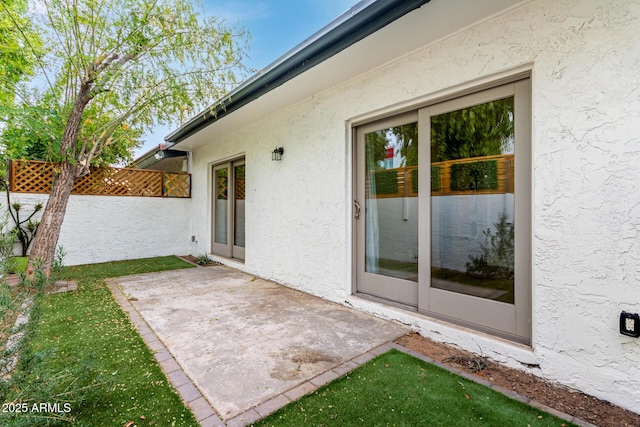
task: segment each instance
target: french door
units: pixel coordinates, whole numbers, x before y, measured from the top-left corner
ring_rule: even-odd
[[[411,308],[426,314],[528,344],[531,334],[531,231],[530,82],[526,79],[426,107],[413,112],[361,126],[356,129],[355,162],[356,183],[354,206],[356,291]]]
[[[213,191],[212,204],[212,253],[225,257],[244,260],[245,256],[245,163],[243,159],[214,166],[212,172],[212,187]]]

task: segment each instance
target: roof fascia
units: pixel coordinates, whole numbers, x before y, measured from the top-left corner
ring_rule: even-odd
[[[179,143],[207,126],[219,120],[296,77],[410,12],[429,2],[431,0],[385,0],[372,2],[370,0],[361,2],[318,32],[290,51],[264,70],[251,78],[234,90],[227,96],[167,136],[164,140],[171,143]]]

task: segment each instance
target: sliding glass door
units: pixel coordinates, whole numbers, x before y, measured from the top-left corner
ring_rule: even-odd
[[[356,291],[414,308],[423,313],[522,342],[528,342],[531,334],[531,223],[530,98],[529,79],[520,81],[420,109],[415,113],[358,127],[356,137],[356,194],[354,219],[356,232]]]

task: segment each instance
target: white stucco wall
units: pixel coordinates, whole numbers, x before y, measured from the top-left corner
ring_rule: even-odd
[[[136,197],[87,196],[72,195],[69,200],[58,244],[64,248],[66,255],[63,261],[65,265],[73,265],[160,256],[194,254],[195,244],[191,244],[190,211],[191,199]],[[30,214],[34,205],[39,201],[46,203],[47,195],[11,193],[11,201],[22,203],[24,212]],[[6,193],[0,193],[0,214],[6,209]]]
[[[194,151],[193,176],[193,233],[198,237],[198,253],[210,249],[210,165],[235,156],[246,155],[246,262],[235,266],[278,282],[412,325],[426,336],[484,354],[504,363],[581,390],[640,413],[640,340],[618,334],[618,317],[621,310],[640,312],[640,83],[640,2],[636,0],[539,0],[527,2],[329,90],[222,135],[211,133],[209,144]],[[523,70],[532,71],[533,260],[533,332],[531,349],[401,310],[351,296],[352,282],[351,228],[352,182],[352,157],[349,120],[381,110],[389,111],[469,88]],[[281,162],[271,162],[271,150],[282,145],[286,150]],[[434,0],[425,7],[434,7],[441,0]]]

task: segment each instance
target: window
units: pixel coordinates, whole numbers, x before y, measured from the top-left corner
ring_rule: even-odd
[[[243,159],[214,166],[212,173],[213,204],[212,209],[212,253],[226,257],[244,260],[245,236],[245,163]]]

